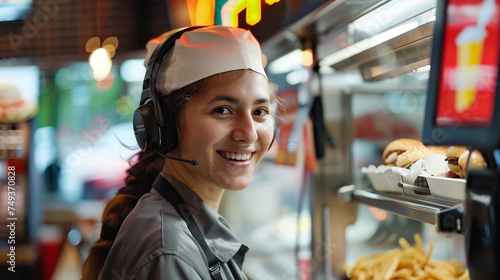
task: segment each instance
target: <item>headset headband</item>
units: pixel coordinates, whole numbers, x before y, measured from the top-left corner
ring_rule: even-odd
[[[143,84],[143,93],[141,97],[140,104],[142,105],[150,100],[154,103],[155,108],[160,108],[161,112],[165,112],[164,104],[160,101],[162,97],[161,92],[157,88],[157,82],[162,63],[166,54],[173,48],[177,39],[178,39],[186,32],[203,27],[204,26],[191,26],[178,29],[161,41],[154,51],[149,59]],[[159,126],[165,125],[164,115],[157,111],[155,115]]]

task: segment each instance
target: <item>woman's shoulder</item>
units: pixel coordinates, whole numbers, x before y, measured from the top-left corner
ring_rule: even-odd
[[[180,234],[183,227],[183,222],[171,204],[161,197],[158,193],[153,190],[140,198],[136,205],[123,222],[118,235],[117,240],[121,237],[132,243],[134,240],[137,245],[141,244],[155,250],[161,248],[175,249],[179,241]]]
[[[124,221],[108,256],[109,261],[120,265],[129,264],[137,271],[143,266],[149,266],[154,265],[160,259],[166,259],[173,263],[177,262],[190,264],[198,270],[205,266],[201,251],[189,232],[187,226],[177,213],[171,204],[164,199],[158,194],[153,191],[144,195],[137,204]]]

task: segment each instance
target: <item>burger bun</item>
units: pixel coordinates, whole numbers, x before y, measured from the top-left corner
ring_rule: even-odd
[[[396,166],[401,167],[407,167],[416,162],[417,160],[422,159],[431,154],[439,154],[445,156],[446,154],[447,147],[441,146],[417,146],[401,154],[397,157]]]
[[[392,166],[396,166],[397,157],[401,154],[415,147],[423,146],[423,143],[419,140],[407,138],[401,138],[393,141],[388,144],[384,150],[382,156],[382,164]]]
[[[458,162],[460,170],[460,174],[459,174],[461,178],[466,178],[467,176],[467,171],[470,169],[480,169],[488,167],[484,158],[481,153],[477,150],[472,151],[472,153],[471,153],[467,150],[459,157]]]

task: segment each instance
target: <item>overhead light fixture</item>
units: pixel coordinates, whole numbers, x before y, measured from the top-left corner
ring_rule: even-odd
[[[116,48],[118,47],[118,39],[115,37],[109,37],[104,40],[101,47],[100,39],[97,37],[93,37],[88,40],[86,44],[86,51],[90,53],[89,59],[89,63],[93,71],[93,76],[97,82],[98,82],[113,76],[111,74],[112,62],[111,58],[115,55]]]
[[[354,36],[362,39],[325,57],[320,63],[320,66],[331,66],[374,47],[403,34],[435,20],[435,0],[422,0],[418,1],[410,0],[394,0],[357,19],[349,25],[349,30],[350,36]]]
[[[314,62],[313,51],[310,49],[306,49],[302,51],[302,59],[301,64],[306,67],[310,67],[312,66]]]
[[[409,22],[411,23],[404,24],[391,29],[358,42],[330,55],[326,56],[320,63],[320,66],[329,66],[337,63],[371,48],[375,46],[379,45],[389,40],[407,32],[416,28],[420,25],[418,22]]]
[[[94,77],[97,81],[105,79],[108,75],[111,70],[112,64],[111,58],[109,56],[108,52],[103,48],[98,48],[92,52],[89,58],[89,62],[91,67],[93,70]]]

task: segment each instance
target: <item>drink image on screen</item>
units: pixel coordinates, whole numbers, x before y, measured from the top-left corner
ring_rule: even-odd
[[[486,31],[475,26],[466,28],[458,35],[456,40],[457,48],[457,68],[456,85],[455,106],[457,111],[460,112],[467,110],[473,103],[476,96],[477,82],[481,61],[484,42],[486,35]]]
[[[477,84],[483,51],[484,41],[487,36],[487,32],[485,27],[491,19],[494,10],[495,4],[494,0],[485,0],[481,5],[478,15],[477,25],[473,26],[469,26],[463,29],[456,38],[455,42],[457,47],[457,67],[456,84],[455,107],[458,112],[462,112],[470,108],[476,99],[477,89]]]

